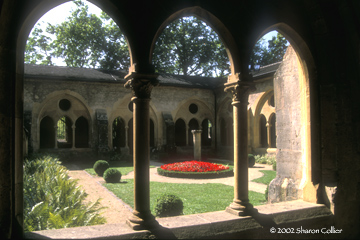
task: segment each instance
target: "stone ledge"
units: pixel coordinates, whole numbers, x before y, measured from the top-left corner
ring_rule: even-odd
[[[269,235],[269,227],[292,225],[318,227],[330,226],[332,218],[332,213],[328,208],[321,204],[316,204],[305,202],[300,199],[295,201],[264,205],[256,207],[259,213],[255,216],[251,217],[238,217],[224,211],[213,212],[156,219],[162,227],[162,228],[152,232],[148,231],[135,231],[128,227],[125,222],[118,224],[109,224],[93,226],[63,229],[38,231],[24,234],[24,238],[29,239],[130,239],[134,238],[138,239],[151,238],[153,234],[158,238],[172,238],[176,239],[189,238],[195,239],[200,238],[231,238],[235,236],[244,236],[254,238],[275,237],[275,235]]]

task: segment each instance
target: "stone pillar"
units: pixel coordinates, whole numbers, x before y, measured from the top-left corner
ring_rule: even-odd
[[[272,144],[271,139],[271,128],[272,126],[268,121],[266,125],[267,131],[267,140],[268,148],[271,148]]]
[[[248,196],[248,145],[248,135],[247,112],[248,98],[250,91],[255,88],[251,82],[242,81],[230,82],[225,85],[225,91],[231,92],[233,97],[232,101],[233,109],[234,146],[234,200],[226,210],[231,213],[241,216],[251,215],[255,210],[249,201]]]
[[[72,127],[72,149],[75,149],[75,142],[76,138],[75,140],[75,134],[76,128],[75,123]]]
[[[193,137],[194,149],[194,160],[202,161],[201,160],[201,136],[202,130],[192,130]]]
[[[54,127],[55,134],[54,141],[55,141],[54,148],[57,149],[58,148],[57,139],[57,132],[58,128],[56,124]]]
[[[141,230],[154,228],[158,226],[158,224],[151,212],[150,207],[150,178],[149,174],[150,158],[150,129],[149,106],[151,91],[153,87],[157,85],[157,74],[141,74],[133,72],[126,76],[127,81],[125,85],[126,88],[131,88],[133,93],[132,101],[133,103],[133,150],[134,180],[134,208],[133,215],[127,220],[127,224],[134,230]]]

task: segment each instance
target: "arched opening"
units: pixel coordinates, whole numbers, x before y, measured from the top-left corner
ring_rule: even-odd
[[[312,167],[311,158],[311,141],[310,100],[310,89],[309,80],[311,76],[314,77],[314,72],[308,72],[308,66],[314,66],[313,60],[309,51],[301,38],[295,31],[285,24],[277,24],[268,29],[277,31],[271,32],[272,36],[268,39],[269,49],[283,60],[279,65],[273,80],[273,86],[274,98],[270,95],[266,100],[266,104],[269,108],[258,112],[265,115],[265,119],[268,119],[267,128],[268,148],[277,148],[276,154],[277,170],[276,181],[272,181],[269,187],[269,192],[273,190],[275,194],[268,195],[270,202],[282,201],[289,199],[307,198],[313,193],[312,197],[316,196],[316,191],[312,183],[317,177],[310,180]],[[259,116],[259,145],[263,145],[265,141],[265,130],[263,132],[264,118]],[[284,199],[278,191],[280,184],[282,188],[294,188]],[[253,69],[254,73],[262,70],[267,67],[260,64],[259,70]],[[280,42],[285,43],[287,40],[290,44],[283,44],[280,47],[275,44]],[[286,185],[290,181],[294,182],[294,186]],[[303,196],[303,188],[309,188]],[[276,64],[271,64],[267,66],[275,66]],[[273,58],[277,61],[280,58]],[[267,149],[274,153],[271,149]]]
[[[193,119],[190,120],[188,126],[188,146],[193,146],[194,144],[193,139],[193,135],[192,130],[198,130],[199,128],[199,124],[197,120],[193,118]]]
[[[40,148],[54,148],[55,146],[55,128],[54,130],[55,125],[53,119],[48,116],[47,116],[43,118],[40,123]]]
[[[178,119],[175,123],[175,142],[176,146],[186,146],[186,125],[184,120],[182,119]]]
[[[72,147],[73,139],[73,135],[72,122],[70,118],[66,116],[64,116],[60,118],[57,123],[57,147],[60,148],[70,148]]]
[[[122,147],[125,147],[126,143],[125,127],[125,123],[123,119],[120,117],[118,117],[114,119],[112,126],[112,134],[113,146],[113,150],[117,152],[120,152]]]
[[[268,146],[268,139],[267,141],[268,136],[267,133],[266,120],[265,116],[261,114],[259,121],[259,131],[260,137],[259,135],[260,142],[260,146],[263,148],[267,148]]]
[[[211,146],[212,140],[212,125],[210,120],[209,119],[205,119],[202,121],[202,125],[201,142],[202,146]]]
[[[76,120],[75,125],[75,147],[78,148],[88,148],[89,146],[89,125],[88,120],[84,117],[80,117]]]

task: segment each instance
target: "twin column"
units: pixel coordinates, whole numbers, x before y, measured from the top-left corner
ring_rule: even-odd
[[[152,88],[158,84],[157,78],[157,74],[147,74],[131,73],[126,77],[127,81],[124,87],[131,88],[133,95],[133,117],[134,121],[133,130],[133,144],[134,148],[133,152],[134,176],[134,209],[133,214],[127,221],[128,225],[135,230],[139,230],[155,228],[159,225],[151,213],[150,206],[150,186],[149,167],[150,163],[149,114],[149,105]],[[247,109],[249,92],[254,88],[251,82],[239,81],[232,82],[230,80],[225,86],[225,91],[231,92],[233,97],[232,106],[233,104],[234,134],[234,200],[226,210],[231,213],[241,216],[252,214],[254,210],[253,206],[249,203],[248,194],[248,180],[247,131]]]

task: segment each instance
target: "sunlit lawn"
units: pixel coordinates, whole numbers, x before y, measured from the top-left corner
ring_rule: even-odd
[[[163,194],[173,194],[181,198],[184,204],[184,215],[192,214],[225,210],[224,209],[233,201],[234,191],[233,186],[230,186],[219,183],[195,184],[184,184],[160,182],[150,182],[150,204],[151,210],[154,210],[157,198]],[[121,199],[127,204],[133,208],[134,206],[134,195],[133,191],[134,187],[134,179],[124,179],[119,183],[114,184],[110,183],[104,183],[104,186],[114,193],[117,197]],[[110,163],[110,166],[119,170],[124,176],[130,172],[133,171],[132,163],[124,162]],[[249,200],[254,206],[264,204],[266,203],[264,194],[252,191],[249,191]],[[265,174],[260,178],[253,180],[255,182],[259,182],[267,184],[276,176],[276,171],[266,170],[259,170]],[[92,168],[84,170],[93,175],[96,175]]]

